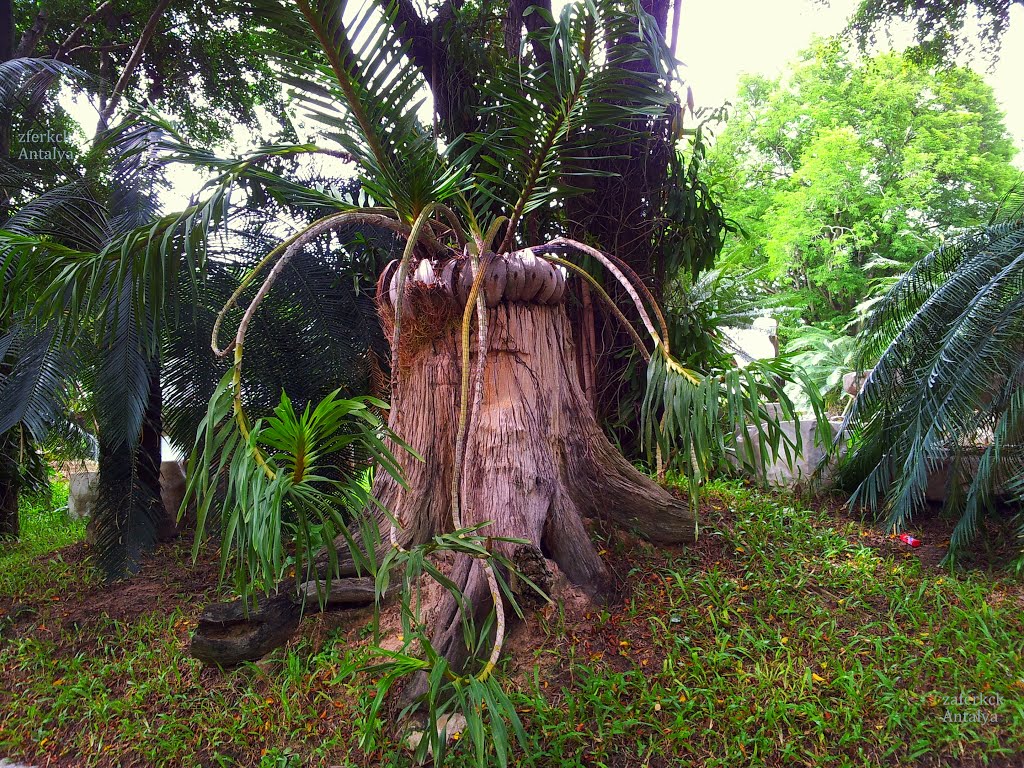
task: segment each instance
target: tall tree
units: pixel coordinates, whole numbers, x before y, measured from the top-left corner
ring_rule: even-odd
[[[888,31],[893,21],[898,20],[913,24],[917,45],[910,53],[914,57],[933,64],[940,64],[951,61],[961,54],[974,52],[976,42],[964,31],[971,17],[980,29],[980,42],[984,55],[997,56],[1004,34],[1008,28],[1012,7],[1022,5],[1021,0],[861,0],[849,23],[849,29],[855,34],[862,51],[874,42],[880,30]]]
[[[733,238],[727,251],[734,260],[749,268],[765,265],[761,272],[807,321],[842,326],[852,318],[852,308],[871,292],[872,279],[904,271],[937,244],[941,232],[982,224],[1020,173],[1010,164],[1015,151],[989,86],[972,70],[956,67],[937,69],[895,54],[860,61],[835,41],[815,44],[783,78],[744,77],[733,117],[719,137],[712,154],[712,166],[730,213],[750,236]]]
[[[263,52],[266,41],[240,25],[233,4],[219,0],[211,4],[194,0],[101,0],[11,0],[17,41],[15,57],[47,57],[72,64],[95,77],[76,86],[88,93],[96,106],[101,128],[111,124],[115,111],[129,100],[149,104],[177,118],[181,129],[197,141],[212,142],[231,137],[236,126],[258,129],[257,106],[264,105],[277,113],[280,98]],[[96,126],[86,126],[88,136]]]

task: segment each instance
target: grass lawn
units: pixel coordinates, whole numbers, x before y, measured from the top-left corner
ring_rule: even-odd
[[[705,495],[701,538],[696,547],[661,549],[616,534],[601,543],[620,595],[603,609],[570,600],[541,612],[511,635],[505,664],[508,686],[535,744],[515,751],[513,762],[543,766],[940,766],[1024,766],[1024,586],[1008,572],[944,571],[928,557],[832,511],[734,486],[716,486]],[[185,544],[161,550],[136,579],[108,586],[96,582],[80,539],[82,526],[64,523],[62,513],[36,507],[26,512],[24,542],[0,551],[0,755],[52,766],[174,765],[343,766],[409,765],[409,757],[388,723],[359,748],[359,734],[375,691],[370,676],[357,670],[366,663],[365,613],[329,614],[306,619],[296,639],[264,661],[229,673],[203,668],[186,654],[190,627],[212,592],[216,569],[211,563],[190,564]],[[470,764],[468,751],[455,746],[455,764]]]

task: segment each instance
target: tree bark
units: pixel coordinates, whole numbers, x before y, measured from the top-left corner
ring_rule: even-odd
[[[482,404],[469,429],[459,493],[463,526],[485,523],[481,535],[528,540],[531,551],[555,562],[570,581],[599,598],[608,588],[608,573],[588,535],[586,521],[603,518],[658,542],[692,541],[696,535],[695,516],[688,506],[637,470],[608,442],[579,386],[570,324],[563,303],[537,303],[544,290],[531,297],[529,287],[510,300],[511,280],[504,295],[489,312]],[[396,372],[401,401],[390,413],[389,427],[423,457],[422,463],[395,446],[408,475],[406,489],[385,473],[377,474],[373,494],[399,516],[398,539],[403,546],[417,545],[438,532],[451,530],[451,472],[461,376],[457,323],[437,321],[447,285],[419,286],[411,284],[403,327],[412,341],[401,346]],[[446,597],[438,615],[434,646],[457,665],[467,655],[455,598]],[[491,609],[490,596],[480,561],[463,558],[453,577],[478,615]],[[493,548],[515,562],[531,555],[521,546],[496,541]],[[461,317],[462,307],[452,298],[449,317]],[[390,306],[383,306],[381,319],[387,329],[391,321]],[[505,257],[507,274],[523,252]],[[383,532],[386,521],[378,513],[377,521]],[[388,545],[388,536],[381,534],[382,547]]]
[[[480,535],[527,540],[528,545],[493,542],[493,549],[526,568],[548,560],[555,562],[570,581],[599,599],[609,588],[609,575],[588,534],[587,521],[603,519],[658,542],[692,541],[696,533],[695,516],[688,506],[636,469],[609,443],[580,388],[570,324],[563,305],[564,279],[554,268],[526,251],[496,259],[492,269],[506,277],[496,283],[488,273],[484,281],[490,304],[481,407],[468,428],[464,465],[458,489],[463,527],[484,523]],[[397,544],[406,547],[421,544],[436,534],[453,530],[451,497],[462,372],[460,324],[465,297],[458,287],[467,262],[461,259],[452,270],[439,263],[428,274],[446,276],[423,283],[411,277],[403,304],[402,337],[393,367],[395,403],[389,414],[389,426],[422,460],[396,444],[390,446],[405,470],[405,488],[385,472],[377,472],[372,494],[397,517]],[[467,658],[457,603],[446,595],[436,614],[434,647],[457,666]],[[452,576],[478,619],[493,607],[481,561],[465,557],[457,561]],[[376,548],[379,556],[390,548],[391,518],[374,504],[365,511],[376,541],[359,544]],[[357,572],[343,536],[337,539],[338,577],[346,578]],[[386,298],[379,309],[385,330],[393,327],[393,308]],[[263,632],[267,617],[262,616],[250,626],[254,637]],[[240,652],[257,645],[245,638],[236,645]],[[479,352],[474,342],[469,370],[473,372]],[[382,280],[377,296],[387,297],[390,292]],[[323,573],[329,562],[324,554],[316,568]],[[552,291],[549,280],[562,283]]]
[[[21,484],[17,451],[16,427],[0,437],[0,540],[17,540],[20,536],[19,499]]]

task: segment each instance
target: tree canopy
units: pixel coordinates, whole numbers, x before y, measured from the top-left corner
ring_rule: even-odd
[[[861,0],[849,23],[849,30],[855,35],[862,51],[875,41],[880,30],[889,30],[894,20],[913,23],[917,46],[909,52],[916,58],[934,63],[940,63],[962,53],[975,52],[975,44],[964,30],[971,15],[980,27],[980,44],[983,54],[991,56],[998,53],[1002,38],[1008,27],[1012,6],[1023,4],[1018,0]]]
[[[841,326],[851,320],[854,307],[873,291],[872,280],[905,271],[939,242],[939,232],[955,232],[984,223],[1019,174],[1011,163],[1015,151],[990,88],[976,72],[960,67],[937,69],[905,56],[886,54],[862,61],[834,41],[814,44],[782,79],[744,76],[733,116],[711,152],[712,168],[720,183],[725,208],[747,235],[733,238],[726,250],[730,258],[748,268],[761,266],[760,274],[806,321]]]

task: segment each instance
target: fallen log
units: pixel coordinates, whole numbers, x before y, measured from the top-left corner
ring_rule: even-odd
[[[374,580],[367,578],[333,579],[328,586],[327,581],[308,581],[296,591],[289,585],[272,595],[258,597],[256,605],[247,608],[243,599],[211,605],[201,615],[191,639],[190,654],[205,664],[232,667],[248,661],[256,661],[288,641],[297,628],[303,612],[365,606],[373,603],[375,596]]]

